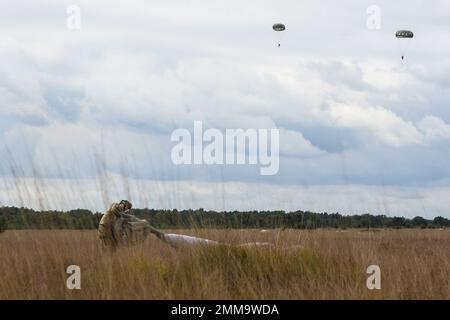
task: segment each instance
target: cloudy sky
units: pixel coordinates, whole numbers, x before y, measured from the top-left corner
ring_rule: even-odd
[[[433,217],[439,215],[450,217],[450,14],[450,2],[442,0],[374,1],[351,0],[339,1],[156,1],[38,1],[4,0],[0,7],[0,205],[17,205],[45,209],[67,209],[79,207],[102,211],[112,201],[128,197],[139,207],[168,208],[203,208],[221,210],[280,209],[415,216]],[[237,128],[280,129],[280,167],[277,176],[261,176],[256,165],[174,165],[171,161],[171,133],[178,128],[193,129],[194,120],[202,120],[205,128],[230,129]],[[396,39],[393,34],[400,29],[412,29],[416,36],[411,40]],[[73,29],[73,11],[68,10],[72,4],[80,9],[80,29]],[[282,34],[274,32],[271,25],[277,22],[283,22],[287,28]],[[373,28],[374,4],[379,10],[379,28]]]

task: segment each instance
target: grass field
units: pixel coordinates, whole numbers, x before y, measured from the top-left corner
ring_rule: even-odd
[[[113,253],[103,251],[94,231],[40,230],[7,231],[0,235],[0,299],[450,299],[450,230],[378,230],[374,231],[352,230],[341,232],[334,230],[287,230],[273,230],[263,233],[258,230],[180,230],[176,232],[204,237],[230,244],[236,244],[251,241],[266,241],[274,243],[274,248],[247,248],[228,246],[187,249],[173,249],[153,236],[141,245],[130,248],[122,248]],[[81,267],[81,290],[66,289],[66,267],[73,264]],[[379,265],[382,273],[381,290],[367,290],[367,267],[373,264]]]

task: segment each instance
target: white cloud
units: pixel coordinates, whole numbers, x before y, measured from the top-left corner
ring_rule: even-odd
[[[433,116],[427,116],[421,120],[418,124],[419,129],[423,132],[424,137],[427,142],[431,143],[435,141],[443,141],[450,140],[450,125],[446,123],[441,119],[437,117]]]
[[[337,126],[347,128],[356,128],[371,132],[372,136],[390,146],[397,147],[412,144],[421,144],[421,136],[413,124],[405,121],[391,111],[377,106],[362,107],[336,103],[330,106],[330,114]]]
[[[303,136],[301,132],[297,132],[281,128],[280,131],[280,151],[281,155],[289,156],[304,157],[315,157],[325,155],[325,152],[314,146]]]

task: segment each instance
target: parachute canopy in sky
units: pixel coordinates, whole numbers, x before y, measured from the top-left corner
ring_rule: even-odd
[[[280,23],[277,23],[273,25],[273,30],[276,31],[284,31],[286,29],[285,25]]]
[[[411,39],[415,36],[414,35],[412,31],[406,30],[400,30],[395,33],[396,38]],[[405,42],[402,41],[401,57],[402,60],[404,60],[406,49],[404,45]],[[407,40],[406,42],[408,42]]]
[[[414,35],[412,31],[406,30],[400,30],[396,32],[396,37],[399,38],[413,38]]]

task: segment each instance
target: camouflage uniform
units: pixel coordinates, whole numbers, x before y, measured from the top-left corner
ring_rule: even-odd
[[[100,239],[105,246],[114,249],[121,245],[135,244],[136,243],[145,240],[150,232],[150,224],[145,220],[139,219],[132,215],[126,213],[120,205],[116,203],[111,205],[110,209],[104,214],[99,224],[98,233]]]

